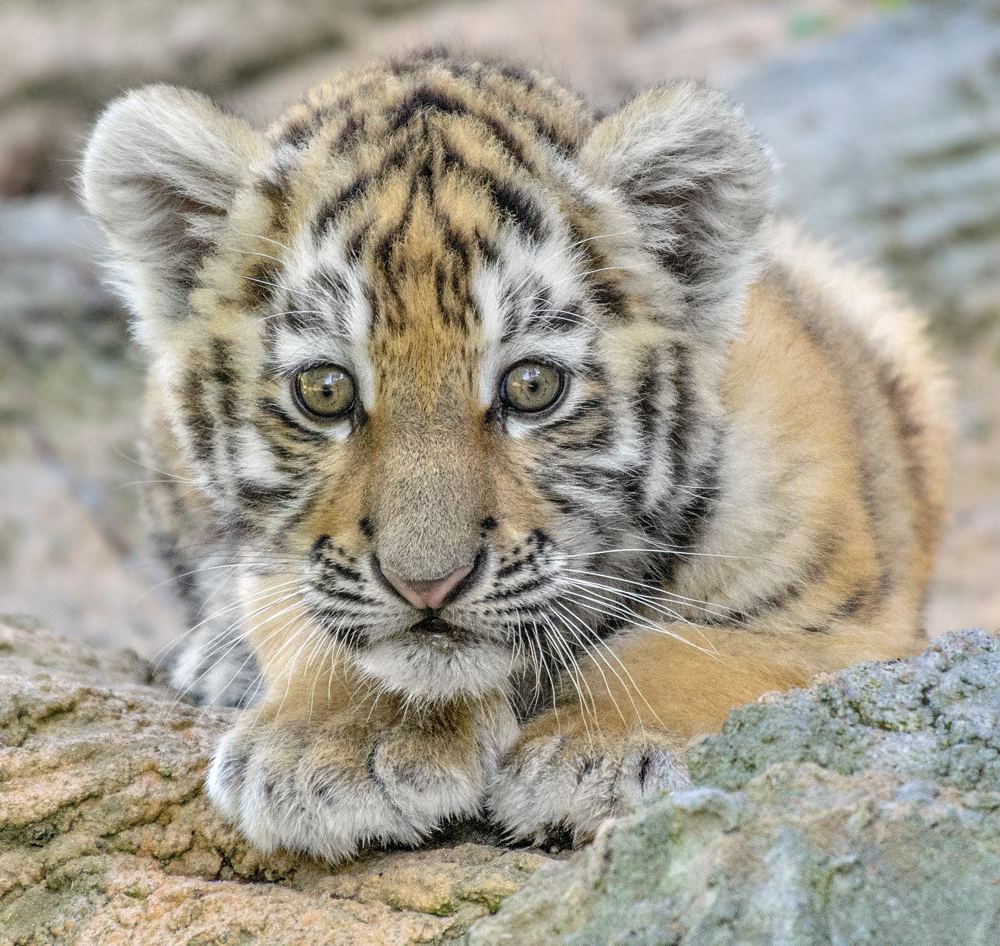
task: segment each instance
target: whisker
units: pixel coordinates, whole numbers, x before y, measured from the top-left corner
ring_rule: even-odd
[[[715,657],[719,654],[713,650],[709,650],[696,643],[665,627],[617,605],[611,601],[596,597],[586,592],[564,590],[563,595],[582,604],[590,610],[612,617],[623,619],[634,627],[653,631],[659,634],[670,637],[705,654]],[[700,631],[697,625],[685,622],[696,631]]]
[[[565,573],[572,576],[584,575],[592,579],[603,578],[616,583],[620,582],[630,586],[645,588],[651,595],[643,595],[613,586],[594,582],[594,584],[609,591],[643,601],[651,605],[662,604],[663,598],[690,606],[713,616],[722,617],[727,616],[727,611],[710,602],[689,598],[656,586],[634,580],[622,578],[605,573],[576,569],[564,569]],[[572,578],[573,582],[581,579]]]
[[[587,643],[572,625],[577,623],[574,618],[571,624],[569,619],[573,617],[571,613],[557,602],[552,603],[561,610],[563,615],[552,615],[560,619],[581,646],[586,654],[592,658],[593,664],[600,674],[609,697],[622,720],[623,724],[628,724],[613,694],[607,677],[600,665],[596,660]],[[595,721],[599,722],[596,718],[596,705],[595,708]],[[624,681],[619,678],[624,688]]]
[[[587,718],[589,712],[596,725],[598,720],[595,701],[589,683],[581,671],[572,649],[548,616],[543,614],[542,618],[552,632],[552,636],[548,639],[559,647],[560,659],[573,684],[580,705],[581,715],[588,738],[592,743],[592,736]],[[581,680],[588,691],[590,703],[589,709],[581,685]]]

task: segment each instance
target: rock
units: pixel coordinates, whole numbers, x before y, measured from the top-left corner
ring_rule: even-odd
[[[1000,643],[979,630],[945,636],[917,658],[858,666],[823,678],[813,688],[770,697],[732,712],[721,734],[701,742],[690,754],[695,787],[648,803],[629,816],[604,823],[593,846],[542,870],[495,914],[476,923],[464,939],[468,946],[540,946],[558,943],[567,946],[721,946],[725,944],[808,946],[973,946],[1000,943]]]
[[[124,311],[99,276],[106,245],[98,227],[76,204],[49,194],[0,202],[0,600],[3,608],[39,614],[47,625],[108,645],[131,643],[152,656],[183,629],[167,584],[150,593],[167,578],[149,559],[138,514],[139,482],[154,475],[135,460],[139,417],[134,405],[141,400],[145,382],[140,357],[130,349]]]
[[[994,340],[1000,342],[1000,179],[1000,4],[995,0],[958,0],[946,3],[913,3],[895,14],[757,68],[730,89],[781,162],[779,203],[785,212],[804,219],[813,232],[830,237],[859,257],[879,260],[936,319],[936,324],[951,337],[966,341],[991,329]]]
[[[332,943],[371,946],[434,942],[456,935],[520,887],[547,858],[535,853],[451,839],[418,851],[377,851],[337,868],[285,853],[263,856],[246,845],[212,810],[202,792],[202,778],[215,742],[232,721],[233,711],[192,707],[158,684],[149,664],[128,651],[103,651],[32,629],[32,623],[7,617],[0,621],[0,946],[69,942],[77,946],[232,943],[301,946]]]
[[[443,42],[481,54],[502,54],[544,63],[604,103],[614,102],[639,85],[661,81],[668,75],[693,74],[718,80],[727,65],[790,47],[809,34],[830,32],[872,15],[875,0],[822,0],[823,13],[804,21],[797,0],[627,0],[478,0],[474,3],[435,3],[430,0],[297,0],[293,3],[260,3],[253,0],[172,0],[87,0],[5,0],[0,6],[0,198],[53,190],[68,193],[83,138],[101,106],[123,90],[158,81],[195,87],[265,122],[330,70],[373,54],[393,55],[416,46]]]
[[[917,658],[861,665],[823,677],[810,689],[771,696],[732,712],[721,733],[693,747],[690,760],[695,787],[655,799],[628,816],[604,823],[594,844],[565,861],[496,846],[472,826],[443,835],[418,851],[370,851],[355,862],[331,868],[306,857],[255,852],[214,814],[202,792],[202,777],[215,741],[232,722],[233,711],[191,707],[159,683],[150,665],[130,651],[104,651],[45,633],[31,620],[0,618],[0,946],[67,942],[75,944],[406,944],[466,937],[467,946],[643,944],[654,946],[865,944],[869,946],[994,946],[1000,936],[1000,643],[979,630],[947,635]]]
[[[891,771],[903,779],[937,782],[972,791],[1000,792],[1000,642],[980,631],[964,631],[937,639],[921,657],[888,663],[866,663],[819,679],[810,690],[794,690],[777,698],[732,711],[721,733],[691,750],[688,758],[693,780],[727,789],[744,788],[751,779],[778,763],[809,762],[848,776],[870,769]]]

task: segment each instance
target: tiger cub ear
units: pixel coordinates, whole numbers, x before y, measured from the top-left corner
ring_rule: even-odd
[[[681,82],[645,92],[597,125],[581,152],[581,169],[593,183],[610,188],[639,227],[639,242],[653,252],[665,269],[677,279],[693,314],[717,324],[720,319],[734,326],[740,301],[751,277],[756,253],[755,238],[770,210],[772,169],[770,158],[746,121],[724,95],[694,82]]]
[[[265,152],[264,140],[247,124],[224,114],[201,94],[168,86],[152,86],[131,93],[111,104],[97,123],[85,153],[81,177],[84,203],[105,229],[119,258],[113,268],[118,286],[140,320],[140,335],[148,333],[159,320],[178,321],[186,313],[186,298],[204,255],[222,240],[235,196]]]

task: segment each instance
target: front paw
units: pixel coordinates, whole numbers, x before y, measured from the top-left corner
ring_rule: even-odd
[[[303,722],[265,722],[253,720],[254,713],[224,738],[215,755],[206,782],[208,794],[221,811],[256,846],[267,853],[280,847],[305,852],[334,862],[353,856],[360,847],[373,843],[414,844],[445,820],[478,812],[486,786],[511,739],[492,731],[476,733],[477,738],[444,738],[431,726],[363,726],[351,718],[333,719],[321,727]]]
[[[487,805],[495,820],[515,838],[527,839],[542,845],[549,837],[570,834],[575,847],[592,839],[602,820],[622,814],[645,796],[691,784],[679,755],[679,741],[664,733],[635,731],[626,735],[603,735],[598,733],[549,731],[523,739],[510,754],[488,790]]]

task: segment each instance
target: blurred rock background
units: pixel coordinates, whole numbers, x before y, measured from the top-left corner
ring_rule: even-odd
[[[101,239],[74,198],[74,175],[89,128],[104,103],[128,88],[163,80],[204,90],[232,109],[264,124],[324,73],[373,55],[439,42],[487,53],[504,53],[554,72],[600,107],[609,108],[640,87],[676,76],[695,76],[729,89],[770,143],[782,166],[779,206],[853,255],[875,258],[896,285],[928,311],[939,347],[955,371],[960,426],[951,521],[928,609],[931,634],[974,624],[1000,630],[1000,0],[456,0],[4,0],[0,5],[0,612],[29,612],[54,630],[155,655],[181,628],[168,590],[143,544],[138,483],[158,474],[137,464],[135,444],[143,383],[141,358],[129,341],[126,315],[100,281]]]

